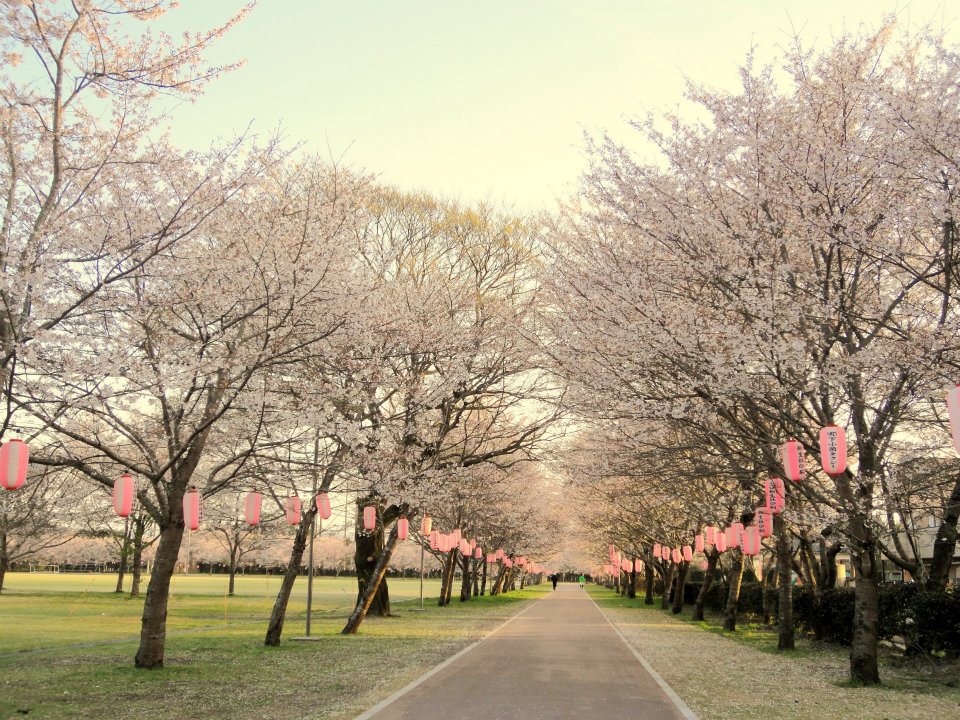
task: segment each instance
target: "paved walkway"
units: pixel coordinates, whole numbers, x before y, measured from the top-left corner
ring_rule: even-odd
[[[357,720],[449,720],[557,720],[596,717],[606,720],[680,720],[694,715],[671,698],[672,692],[646,668],[586,593],[576,585],[565,585],[525,610],[481,642],[442,665],[390,699],[360,716]]]

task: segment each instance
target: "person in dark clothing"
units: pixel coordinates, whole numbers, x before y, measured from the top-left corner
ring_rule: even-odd
[[[549,577],[552,582],[553,589],[556,590],[558,581],[558,577],[557,574],[554,574]]]

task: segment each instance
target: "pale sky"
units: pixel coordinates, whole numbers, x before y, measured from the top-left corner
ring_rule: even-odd
[[[845,29],[876,28],[885,14],[896,11],[900,25],[946,27],[951,38],[960,38],[960,2],[949,0],[674,0],[443,0],[262,0],[252,14],[219,43],[211,59],[222,63],[245,57],[246,66],[214,82],[199,102],[176,109],[172,136],[179,144],[202,147],[218,136],[230,137],[250,124],[265,134],[280,126],[288,140],[377,174],[384,182],[470,201],[501,201],[521,211],[552,207],[556,198],[571,191],[585,165],[582,134],[606,129],[624,140],[632,136],[624,118],[679,107],[686,79],[718,87],[736,88],[738,67],[753,44],[763,60],[798,29],[807,41],[823,43]],[[163,22],[169,30],[198,29],[223,21],[243,0],[184,0]]]

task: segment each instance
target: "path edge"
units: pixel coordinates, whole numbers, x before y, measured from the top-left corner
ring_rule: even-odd
[[[686,720],[700,720],[691,709],[629,641],[620,629],[596,602],[590,593],[587,593],[588,597],[618,636],[673,703],[677,709]]]
[[[543,597],[533,600],[525,607],[519,610],[502,623],[491,630],[480,638],[443,661],[378,703],[357,716],[352,720],[368,720],[376,714],[390,705],[454,662],[474,649],[483,642],[545,599],[549,594]]]

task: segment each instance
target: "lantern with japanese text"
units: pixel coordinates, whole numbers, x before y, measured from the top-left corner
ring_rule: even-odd
[[[805,462],[804,449],[801,443],[795,440],[789,440],[782,445],[781,451],[783,466],[786,478],[794,482],[798,482],[802,480],[805,475]]]
[[[954,447],[959,454],[960,452],[960,385],[952,388],[947,395],[947,406],[949,423],[951,435]]]
[[[718,532],[715,537],[715,541],[714,545],[717,551],[721,553],[727,551],[727,546],[726,537],[724,533],[720,533]]]
[[[244,503],[244,517],[246,524],[252,527],[258,525],[260,521],[262,505],[262,494],[254,490],[247,494]]]
[[[364,507],[363,512],[363,525],[365,530],[370,531],[374,530],[376,526],[377,514],[375,505],[369,505]]]
[[[128,517],[132,511],[133,501],[135,494],[135,484],[131,474],[124,474],[115,481],[113,489],[113,504],[115,513],[121,517]]]
[[[843,429],[834,425],[821,428],[819,437],[821,465],[827,475],[834,476],[842,474],[846,469],[846,460],[847,450],[845,433]]]
[[[717,528],[711,525],[706,527],[704,535],[706,544],[711,545],[715,545],[715,540],[717,533]]]
[[[318,514],[322,520],[327,520],[331,518],[332,514],[332,508],[330,499],[328,493],[319,493],[316,498],[316,505]]]
[[[439,550],[439,539],[440,533],[436,530],[432,530],[429,534],[429,544],[431,550]]]
[[[743,541],[744,527],[743,523],[739,522],[735,522],[731,524],[735,540],[734,547],[740,547]],[[728,548],[730,545],[728,542]]]
[[[290,495],[285,500],[284,506],[286,521],[288,525],[296,525],[300,523],[301,517],[301,502],[299,497],[295,495]]]
[[[776,477],[767,479],[764,487],[766,500],[765,507],[773,514],[779,514],[783,511],[785,503],[785,486],[782,479]]]
[[[194,487],[190,487],[184,495],[182,501],[184,522],[185,526],[188,530],[194,531],[199,529],[201,516],[201,506],[202,502],[200,494]]]
[[[687,562],[691,562],[693,559],[693,550],[690,545],[685,545],[682,549],[682,553],[683,559]]]
[[[459,545],[459,550],[461,554],[468,557],[471,553],[469,542],[465,539],[461,539]]]
[[[430,515],[425,515],[422,519],[420,531],[421,536],[429,536],[432,532],[432,519]]]
[[[664,561],[670,561],[671,551],[669,546],[663,545],[661,548],[661,559]]]
[[[474,558],[480,560],[483,556],[483,554],[482,547],[478,546],[474,549]]]
[[[699,553],[703,553],[705,548],[705,542],[703,534],[697,534],[695,537],[694,548],[695,552]]]
[[[458,546],[462,538],[462,530],[458,528],[452,532],[452,536],[454,544]]]
[[[745,530],[742,547],[745,555],[750,556],[756,556],[760,551],[761,543],[760,534],[758,528],[753,525]]]
[[[653,547],[653,554],[654,556],[659,558],[661,555],[662,547],[660,543],[655,543]]]
[[[0,484],[6,490],[13,491],[21,487],[25,481],[29,460],[29,446],[20,439],[13,439],[0,446]]]
[[[772,515],[768,510],[761,508],[756,511],[756,524],[761,538],[767,538],[771,537],[773,528],[773,522]]]
[[[633,561],[628,559],[624,562],[623,567],[623,571],[628,574],[632,573],[634,569]]]
[[[682,554],[680,548],[672,548],[672,559],[673,563],[678,564],[682,561]]]
[[[408,519],[404,518],[400,518],[397,522],[397,526],[398,536],[399,541],[404,541],[407,539],[409,531],[409,523]]]

